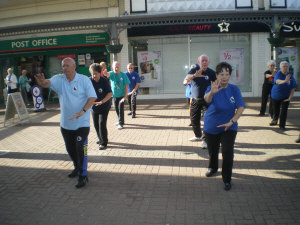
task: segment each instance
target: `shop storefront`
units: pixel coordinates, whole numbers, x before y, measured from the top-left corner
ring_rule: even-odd
[[[290,22],[292,23],[287,23],[282,26],[281,30],[280,35],[283,39],[281,40],[283,41],[282,45],[283,46],[278,48],[278,55],[279,61],[288,61],[290,65],[289,72],[294,75],[295,79],[296,79],[298,84],[298,89],[297,87],[296,91],[300,91],[300,87],[299,83],[300,79],[300,23],[294,22]]]
[[[213,23],[189,25],[167,26],[139,27],[128,29],[129,45],[131,49],[129,56],[129,60],[133,61],[142,78],[141,91],[144,94],[183,94],[185,88],[182,84],[183,80],[191,65],[197,62],[198,56],[202,54],[208,55],[210,59],[210,67],[214,70],[218,62],[223,61],[229,62],[233,68],[231,79],[231,83],[238,85],[244,96],[260,96],[263,79],[263,72],[267,69],[266,63],[271,57],[271,47],[267,40],[270,30],[265,24],[255,22],[241,23],[243,22],[229,23],[224,22],[218,24]],[[142,68],[146,65],[150,64],[147,69]],[[299,41],[297,50],[299,53]]]
[[[14,73],[19,77],[23,69],[28,70],[28,77],[32,79],[32,85],[35,85],[34,76],[36,73],[43,72],[47,78],[59,73],[61,73],[61,60],[67,57],[70,57],[75,59],[77,66],[77,72],[89,76],[88,68],[91,63],[104,61],[109,63],[110,59],[105,47],[109,42],[107,33],[96,33],[92,34],[87,34],[67,35],[47,37],[16,39],[17,40],[0,41],[0,62],[1,68],[0,72],[1,82],[0,81],[2,91],[5,85],[3,81],[6,76],[6,70],[10,67],[14,69]],[[48,98],[48,90],[43,91],[44,98]],[[0,101],[3,101],[3,95],[1,91]]]

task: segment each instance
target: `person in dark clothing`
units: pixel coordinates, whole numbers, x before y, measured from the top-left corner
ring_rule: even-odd
[[[204,95],[206,90],[208,86],[210,86],[211,82],[216,80],[216,76],[215,71],[207,67],[210,63],[208,55],[202,55],[198,57],[198,64],[193,65],[191,69],[186,76],[186,79],[191,82],[191,99],[190,114],[193,131],[195,136],[189,139],[191,141],[200,141],[202,138],[202,148],[207,148],[207,145],[204,133],[202,134],[201,126],[200,122],[201,118],[201,112],[203,109],[207,109],[207,105],[204,99]]]
[[[109,111],[111,107],[111,103],[112,91],[109,82],[107,78],[101,76],[101,67],[99,63],[94,63],[89,66],[89,71],[91,75],[91,81],[97,95],[97,100],[93,103],[92,112],[92,116],[96,132],[99,139],[98,143],[99,145],[99,150],[103,150],[107,148],[108,141],[107,122]]]
[[[263,116],[265,115],[266,107],[268,100],[269,96],[271,95],[271,91],[273,86],[273,80],[276,73],[275,67],[276,65],[275,61],[271,60],[269,60],[267,64],[268,68],[268,69],[264,74],[264,81],[262,89],[261,110],[260,108],[260,111],[259,116]],[[273,111],[272,102],[270,98],[269,109],[269,114],[273,119]]]

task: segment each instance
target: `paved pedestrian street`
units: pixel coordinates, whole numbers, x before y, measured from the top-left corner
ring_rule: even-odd
[[[239,121],[239,131],[236,139],[232,186],[230,191],[224,191],[220,169],[215,177],[206,178],[208,159],[207,149],[201,149],[201,142],[188,142],[193,135],[192,129],[189,125],[189,113],[184,99],[164,100],[138,100],[137,117],[133,119],[127,115],[128,110],[125,106],[125,125],[123,130],[118,130],[115,125],[117,118],[115,111],[111,110],[108,117],[109,147],[103,151],[98,150],[96,134],[91,120],[88,151],[88,162],[89,182],[84,188],[75,189],[76,178],[68,178],[67,174],[72,170],[73,166],[66,152],[59,126],[60,111],[57,103],[47,104],[47,111],[36,113],[30,110],[30,120],[19,123],[17,117],[3,128],[3,122],[5,109],[0,109],[0,225],[151,225],[173,225],[224,224],[228,225],[261,224],[273,225],[300,224],[300,144],[295,144],[300,128],[300,98],[298,97],[290,104],[287,123],[287,130],[283,132],[277,127],[269,127],[270,117],[257,117],[259,110],[259,98],[245,98],[248,107]],[[220,167],[222,157],[220,153]]]

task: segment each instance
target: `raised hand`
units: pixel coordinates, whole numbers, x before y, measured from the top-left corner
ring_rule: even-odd
[[[223,89],[224,88],[220,86],[221,81],[217,80],[213,81],[215,82],[211,81],[211,93],[214,94],[218,93],[219,91]]]

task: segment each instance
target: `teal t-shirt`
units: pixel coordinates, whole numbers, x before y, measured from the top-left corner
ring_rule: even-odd
[[[130,84],[130,81],[127,76],[124,72],[120,72],[119,74],[115,74],[113,71],[109,71],[110,75],[109,79],[111,82],[111,84],[113,95],[112,97],[117,98],[123,97],[125,94],[125,86]]]
[[[19,84],[20,84],[22,88],[26,88],[26,82],[29,82],[28,78],[25,76],[25,78],[22,76],[20,76],[19,79]]]

